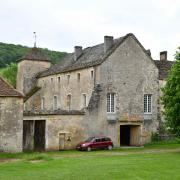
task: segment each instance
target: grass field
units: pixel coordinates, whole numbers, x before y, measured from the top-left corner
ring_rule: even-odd
[[[180,180],[180,144],[155,144],[146,146],[142,148],[115,149],[111,151],[105,151],[79,152],[74,150],[57,152],[37,153],[4,154],[0,154],[0,180],[27,180],[31,179],[36,180],[41,180],[39,179],[48,180],[58,179],[66,180],[75,179],[79,180],[84,179],[102,180],[108,179],[112,180],[119,179],[144,179],[158,179],[156,180],[163,179]]]

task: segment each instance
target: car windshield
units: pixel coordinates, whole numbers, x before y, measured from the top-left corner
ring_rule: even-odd
[[[95,137],[90,137],[86,140],[84,141],[86,142],[91,142],[94,138]]]

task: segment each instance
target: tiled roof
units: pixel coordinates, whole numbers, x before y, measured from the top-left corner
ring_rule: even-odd
[[[159,79],[162,80],[166,79],[168,75],[168,73],[172,66],[174,62],[173,61],[163,60],[154,60],[155,64],[159,70]]]
[[[47,70],[41,73],[40,74],[38,77],[42,77],[46,76],[70,71],[74,70],[81,69],[98,65],[102,63],[120,44],[130,35],[133,35],[131,34],[127,34],[127,35],[114,40],[114,43],[110,50],[105,53],[104,52],[104,43],[94,46],[83,49],[82,55],[75,61],[74,60],[74,53],[68,54],[57,64],[53,66]]]
[[[48,57],[46,56],[45,55],[41,50],[41,49],[34,47],[29,51],[29,52],[20,59],[17,61],[26,60],[31,60],[46,61],[50,61]]]
[[[23,95],[19,92],[13,88],[13,87],[3,80],[4,79],[0,77],[0,97],[23,97]]]

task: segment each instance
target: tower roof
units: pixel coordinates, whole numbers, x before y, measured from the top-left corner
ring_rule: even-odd
[[[24,60],[32,60],[41,61],[45,61],[50,62],[50,59],[44,54],[40,48],[34,47],[32,48],[31,49],[31,50],[20,59],[16,61],[19,61],[17,62]]]
[[[23,97],[23,95],[15,89],[5,81],[4,82],[3,78],[0,77],[0,97]]]

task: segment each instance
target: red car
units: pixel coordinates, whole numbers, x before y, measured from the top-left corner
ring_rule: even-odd
[[[112,150],[113,146],[113,142],[112,141],[109,137],[102,136],[100,137],[89,137],[86,141],[79,143],[76,147],[77,150],[84,150],[91,151],[93,149],[105,149]]]

